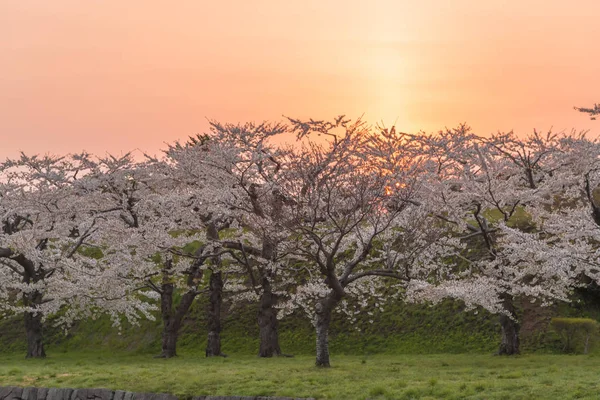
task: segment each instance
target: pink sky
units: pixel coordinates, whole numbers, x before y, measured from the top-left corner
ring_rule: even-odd
[[[432,131],[467,121],[479,134],[512,130],[524,134],[536,129],[588,129],[600,134],[600,123],[572,110],[573,105],[588,106],[600,101],[600,0],[488,1],[463,0],[381,1],[321,0],[288,1],[276,0],[231,1],[66,0],[1,0],[0,5],[0,157],[16,156],[21,149],[29,153],[68,153],[84,149],[98,154],[123,152],[137,148],[155,153],[167,143],[207,129],[206,118],[232,122],[280,120],[283,114],[294,117],[331,118],[339,113],[396,126],[405,131]]]

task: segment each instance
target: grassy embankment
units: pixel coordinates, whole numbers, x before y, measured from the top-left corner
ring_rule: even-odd
[[[353,326],[345,316],[334,313],[330,337],[331,355],[416,354],[463,353],[491,354],[496,350],[500,339],[497,317],[482,310],[468,311],[458,302],[446,301],[434,307],[390,301],[382,312],[372,307],[372,316],[365,310],[357,315],[358,320]],[[101,318],[95,321],[87,320],[78,322],[67,334],[52,326],[52,320],[46,323],[46,349],[49,356],[67,352],[92,352],[106,350],[143,355],[158,354],[160,350],[161,320],[143,321],[140,326],[131,326],[125,323],[121,331],[114,328],[108,318]],[[527,353],[559,353],[562,346],[556,335],[547,330],[550,316],[589,317],[600,320],[599,305],[600,291],[589,291],[581,294],[571,303],[545,309],[525,301],[519,312],[522,317],[522,350]],[[256,321],[256,305],[248,304],[232,309],[225,307],[223,318],[222,347],[226,354],[254,355],[258,350],[258,327]],[[309,320],[301,315],[293,315],[283,319],[280,324],[280,340],[283,352],[299,355],[313,355],[315,346],[314,330]],[[178,349],[184,353],[203,355],[206,340],[205,299],[201,298],[193,307],[181,331]],[[22,316],[0,319],[0,354],[25,354],[25,343]],[[600,346],[593,346],[593,351],[600,350]]]
[[[343,315],[334,314],[331,332],[331,354],[363,355],[378,354],[453,353],[467,352],[490,353],[496,348],[499,338],[499,329],[496,318],[482,311],[477,313],[465,312],[459,303],[449,301],[435,307],[390,302],[383,312],[374,309],[371,316],[367,311],[359,313],[357,324],[351,325]],[[121,332],[112,327],[107,317],[94,321],[81,321],[66,335],[48,323],[46,333],[47,352],[50,356],[57,353],[105,350],[145,354],[159,354],[161,325],[159,318],[155,321],[143,321],[139,327],[124,324]],[[228,354],[254,355],[258,350],[258,328],[256,320],[256,305],[250,304],[225,312],[222,336],[223,351]],[[301,355],[311,355],[314,351],[315,341],[314,330],[309,320],[300,314],[284,318],[280,324],[280,339],[283,352]],[[207,336],[204,304],[201,300],[193,308],[182,329],[178,348],[183,352],[203,354]],[[22,320],[19,316],[0,321],[0,354],[24,352],[25,346]]]

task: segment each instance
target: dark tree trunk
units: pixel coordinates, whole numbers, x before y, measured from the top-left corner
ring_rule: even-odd
[[[516,311],[514,307],[512,296],[506,296],[503,303],[509,315],[500,315],[499,319],[501,326],[501,342],[497,355],[515,355],[520,353],[520,342],[519,335],[520,325],[517,320]]]
[[[24,312],[24,323],[27,341],[27,351],[26,358],[45,358],[46,356],[43,341],[43,332],[42,313],[33,311],[35,312]],[[23,267],[23,284],[34,284],[43,280],[47,275],[41,264],[36,270],[35,264],[24,256],[20,254],[12,258],[16,262]],[[43,294],[36,290],[22,294],[23,305],[37,311],[43,302]],[[45,247],[46,241],[42,240],[38,246],[42,251]]]
[[[316,367],[330,367],[330,360],[328,344],[328,335],[332,312],[340,299],[333,291],[332,293],[316,304],[316,321],[315,325],[316,329]]]
[[[505,315],[500,315],[500,321],[502,334],[502,338],[500,346],[498,351],[498,355],[515,355],[520,353],[519,344],[519,325],[516,321]]]
[[[221,341],[220,337],[221,329],[221,318],[220,320],[222,301],[222,296],[223,286],[222,273],[213,271],[210,277],[210,300],[208,308],[208,326],[209,330],[206,351],[206,357],[221,356],[225,356],[221,351]]]
[[[42,315],[39,313],[24,312],[24,317],[27,341],[27,353],[26,358],[45,358],[46,356],[43,343],[42,324]]]
[[[281,355],[281,351],[278,338],[278,322],[276,316],[276,312],[275,305],[278,297],[273,292],[269,281],[267,278],[263,278],[262,287],[262,292],[258,315],[258,322],[260,330],[260,342],[259,357],[271,357]]]
[[[221,351],[221,340],[220,336],[221,330],[221,312],[223,287],[222,272],[218,271],[212,270],[209,282],[209,303],[207,313],[208,331],[206,351],[205,350],[206,357],[221,356],[225,356]],[[219,240],[218,230],[215,223],[211,222],[207,227],[207,238],[215,241]],[[215,258],[217,269],[221,266],[220,258]]]
[[[26,332],[27,344],[27,353],[26,358],[46,358],[43,341],[43,331],[42,314],[38,312],[24,312],[24,323]],[[42,303],[42,294],[36,290],[30,293],[23,294],[23,305],[37,309]],[[35,282],[38,280],[32,280]]]
[[[176,351],[178,335],[178,331],[169,327],[170,326],[165,326],[163,330],[162,339],[162,351],[160,357],[163,358],[171,358],[177,356],[177,351]]]
[[[191,289],[185,293],[176,309],[174,314],[172,310],[173,292],[173,284],[163,285],[163,292],[161,295],[161,309],[163,322],[162,345],[162,351],[159,357],[164,358],[171,358],[177,355],[176,351],[178,336],[184,318],[192,304],[197,294],[195,290]]]
[[[162,343],[162,351],[159,357],[166,358],[171,358],[176,356],[176,348],[178,331],[176,328],[172,308],[174,285],[171,283],[163,282],[161,289],[162,290],[161,297],[161,314],[163,322]]]
[[[530,167],[526,167],[526,171],[527,179],[529,186],[532,189],[536,189],[535,178],[534,179],[533,169]]]
[[[197,294],[193,281],[188,282],[189,286],[189,290],[183,295],[179,304],[174,311],[173,308],[173,299],[174,285],[170,280],[170,273],[171,263],[167,260],[163,274],[163,282],[161,286],[161,314],[163,322],[162,343],[162,349],[161,354],[157,357],[164,358],[171,358],[177,355],[176,349],[179,331],[182,325],[183,319],[190,308]],[[198,269],[194,268],[191,273],[198,273]]]

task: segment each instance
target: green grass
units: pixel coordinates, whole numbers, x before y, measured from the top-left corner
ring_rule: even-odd
[[[209,359],[187,354],[171,360],[157,359],[141,355],[97,353],[65,353],[43,360],[24,360],[21,354],[0,356],[0,384],[24,386],[90,388],[100,387],[145,392],[166,392],[187,398],[194,395],[225,395],[314,397],[318,399],[579,399],[596,399],[600,390],[600,383],[597,378],[600,358],[594,356],[542,355],[529,355],[511,358],[472,354],[346,356],[333,356],[331,369],[320,369],[313,366],[313,357],[262,359],[250,356]]]
[[[600,368],[600,345],[596,345],[591,356],[546,354],[560,351],[561,341],[544,331],[537,332],[522,348],[526,355],[513,358],[493,357],[500,339],[497,317],[484,312],[466,312],[460,302],[447,301],[435,306],[389,302],[382,313],[375,308],[372,315],[362,311],[355,326],[341,315],[334,312],[330,338],[333,368],[325,370],[314,368],[314,328],[302,314],[286,317],[280,324],[280,339],[283,352],[296,354],[295,358],[260,359],[254,356],[258,350],[258,327],[256,321],[256,305],[246,304],[224,312],[222,339],[223,350],[230,358],[207,359],[203,357],[206,340],[205,299],[199,299],[186,319],[180,337],[178,351],[182,356],[172,360],[155,359],[151,356],[160,352],[161,321],[143,321],[140,327],[124,326],[121,332],[113,328],[108,318],[80,321],[67,335],[52,326],[52,319],[46,325],[47,360],[25,360],[24,330],[21,315],[0,319],[0,385],[92,388],[97,387],[146,392],[169,392],[185,398],[200,395],[228,395],[310,397],[321,399],[540,399],[598,398],[597,372]],[[557,306],[557,315],[600,318],[600,314],[589,314],[589,310],[598,310],[596,296],[591,300]]]

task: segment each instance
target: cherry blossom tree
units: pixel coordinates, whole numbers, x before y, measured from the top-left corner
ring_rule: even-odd
[[[513,252],[521,255],[519,259],[520,263],[545,264],[556,270],[562,271],[571,287],[581,287],[593,282],[600,283],[600,266],[598,262],[599,251],[598,246],[598,227],[600,223],[600,209],[598,205],[598,186],[600,182],[598,171],[600,156],[600,146],[597,139],[588,139],[584,132],[563,135],[559,138],[558,151],[551,179],[547,183],[549,194],[534,204],[529,204],[526,208],[536,225],[536,230],[528,232],[511,230],[506,233],[513,236]]]
[[[230,221],[228,233],[216,245],[226,250],[230,259],[227,266],[232,282],[231,290],[239,292],[235,297],[246,300],[256,300],[259,304],[257,316],[260,333],[259,357],[269,357],[282,354],[278,338],[278,298],[285,293],[280,287],[283,277],[287,276],[286,284],[292,283],[281,261],[284,257],[280,250],[280,243],[286,240],[285,232],[282,227],[287,219],[282,210],[286,200],[282,195],[278,186],[279,175],[285,167],[287,151],[270,143],[270,139],[285,132],[287,128],[284,124],[272,123],[234,125],[211,122],[211,132],[202,137],[208,138],[202,147],[192,143],[170,146],[169,155],[177,163],[182,179],[187,179],[192,190],[206,191],[209,187],[212,193],[210,219],[220,218]]]
[[[45,357],[42,326],[45,319],[60,312],[57,323],[68,327],[75,319],[92,316],[100,312],[108,312],[116,324],[119,320],[119,315],[124,315],[134,322],[141,316],[150,317],[151,306],[141,297],[136,295],[127,278],[131,268],[114,268],[108,257],[99,259],[90,255],[88,251],[94,247],[104,217],[84,193],[83,178],[93,167],[90,155],[83,154],[66,157],[42,156],[27,156],[22,154],[20,159],[6,161],[0,164],[0,217],[2,224],[0,235],[0,296],[3,300],[0,304],[0,311],[15,313],[23,312],[27,337],[27,357]]]
[[[583,134],[533,134],[521,139],[512,133],[478,137],[465,124],[433,135],[405,133],[339,117],[332,121],[288,119],[289,124],[272,123],[222,124],[212,121],[210,132],[170,146],[162,158],[148,157],[138,163],[131,155],[95,157],[85,153],[66,157],[25,157],[0,163],[0,312],[24,314],[29,357],[44,357],[42,326],[46,317],[56,315],[58,323],[68,327],[74,320],[107,312],[117,325],[123,315],[134,324],[140,317],[152,318],[154,300],[159,299],[163,325],[161,358],[175,357],[179,330],[196,297],[204,291],[209,295],[207,356],[222,355],[220,340],[222,296],[226,290],[237,300],[256,301],[261,357],[282,355],[278,337],[278,319],[300,306],[315,319],[317,366],[329,367],[328,333],[333,310],[343,310],[351,296],[363,304],[375,302],[386,292],[409,301],[438,301],[447,297],[462,299],[468,307],[481,306],[499,315],[503,334],[499,354],[519,353],[519,318],[515,304],[523,298],[545,304],[556,299],[567,300],[571,289],[588,281],[600,282],[598,227],[600,223],[600,145]],[[297,146],[275,146],[272,139],[287,132],[298,136]]]
[[[103,219],[97,244],[103,246],[104,256],[115,254],[124,260],[112,258],[117,265],[127,262],[137,266],[130,278],[142,292],[154,292],[160,299],[160,311],[163,324],[161,357],[168,358],[176,356],[177,338],[184,319],[196,298],[203,291],[205,270],[210,268],[210,263],[217,261],[219,254],[209,242],[218,238],[218,228],[216,222],[205,219],[203,199],[189,189],[187,182],[178,180],[173,167],[168,161],[148,157],[144,162],[135,162],[130,155],[118,158],[110,157],[98,160],[93,171],[85,177],[87,194],[102,210]],[[174,299],[177,291],[182,293],[177,304]]]
[[[544,199],[554,194],[553,175],[560,166],[559,135],[535,133],[524,139],[519,139],[513,133],[495,135],[487,139],[477,138],[466,125],[423,139],[423,152],[430,166],[430,201],[437,203],[440,217],[460,227],[463,231],[461,238],[468,248],[461,256],[465,263],[459,282],[448,282],[425,290],[423,285],[419,288],[431,298],[448,296],[462,299],[468,304],[482,306],[501,315],[502,339],[498,354],[515,354],[519,352],[519,317],[516,313],[515,298],[539,299],[543,304],[550,299],[568,300],[570,274],[568,270],[542,259],[533,260],[527,256],[529,250],[521,246],[523,235],[538,228],[531,219],[531,210],[545,203]],[[479,285],[483,290],[472,290]]]
[[[302,260],[306,270],[306,282],[297,289],[293,300],[299,303],[313,316],[316,330],[316,366],[330,367],[328,334],[332,311],[344,303],[346,297],[352,295],[369,299],[377,295],[378,290],[386,287],[386,281],[393,280],[405,288],[414,279],[444,279],[445,264],[439,262],[447,255],[453,253],[458,242],[450,238],[432,216],[431,211],[421,202],[419,176],[420,160],[413,158],[414,137],[398,134],[393,130],[375,132],[361,121],[352,122],[341,117],[332,122],[290,120],[294,131],[305,144],[294,153],[281,185],[286,198],[285,210],[293,219],[293,223],[286,226],[292,236],[297,238],[297,244],[290,249],[290,253]],[[330,138],[326,143],[311,140],[315,133]]]

